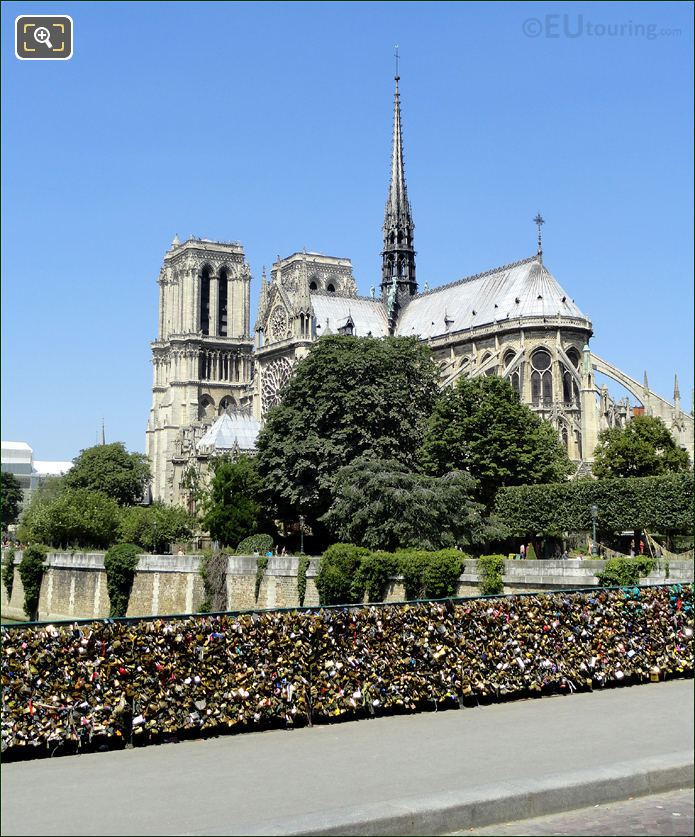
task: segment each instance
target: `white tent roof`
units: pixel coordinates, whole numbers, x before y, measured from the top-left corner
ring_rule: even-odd
[[[197,445],[197,449],[202,453],[211,452],[215,450],[229,450],[237,446],[242,451],[254,450],[257,436],[260,429],[260,423],[250,415],[237,413],[230,415],[224,412],[213,424],[200,440]]]

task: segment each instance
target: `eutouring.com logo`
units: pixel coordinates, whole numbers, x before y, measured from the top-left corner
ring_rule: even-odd
[[[581,14],[576,15],[564,14],[548,14],[541,17],[526,18],[522,25],[522,31],[525,36],[531,38],[566,38],[575,39],[584,37],[603,38],[628,38],[654,40],[663,37],[679,37],[682,33],[681,29],[662,27],[654,23],[637,23],[630,21],[611,23],[596,23],[587,19]]]
[[[21,60],[66,60],[72,57],[73,51],[73,22],[71,17],[66,15],[25,15],[16,17],[15,32],[15,53],[17,58]]]

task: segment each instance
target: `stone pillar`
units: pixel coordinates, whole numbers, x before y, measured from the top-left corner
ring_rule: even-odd
[[[162,278],[160,277],[158,281],[159,287],[159,339],[164,339],[164,287]]]
[[[594,452],[597,442],[599,427],[599,418],[596,406],[594,377],[591,362],[591,355],[589,347],[586,343],[583,349],[580,392],[581,408],[582,448],[583,460],[593,461]]]
[[[196,333],[200,332],[201,328],[201,278],[198,271],[195,270],[193,278],[193,284],[192,305],[193,331]]]
[[[209,328],[209,334],[212,336],[218,336],[219,300],[219,276],[210,276],[210,295]]]

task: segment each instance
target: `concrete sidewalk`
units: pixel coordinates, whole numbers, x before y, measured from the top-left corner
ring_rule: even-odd
[[[10,764],[2,767],[2,835],[45,835],[378,834],[438,834],[693,785],[693,681],[686,680],[443,712],[369,720],[288,732],[274,731],[116,752]]]

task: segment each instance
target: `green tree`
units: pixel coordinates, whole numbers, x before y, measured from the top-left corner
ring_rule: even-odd
[[[137,545],[129,543],[122,543],[109,549],[104,558],[104,566],[107,578],[107,588],[110,604],[110,617],[122,617],[126,615],[130,596],[139,559],[138,556],[139,550]]]
[[[501,486],[544,483],[562,480],[572,472],[572,465],[551,424],[543,421],[524,405],[508,382],[494,375],[469,379],[461,379],[453,390],[446,390],[441,394],[430,420],[420,455],[422,467],[427,473],[438,476],[456,470],[466,470],[479,482],[478,497],[488,508],[492,505],[496,492]]]
[[[136,545],[145,551],[162,554],[173,542],[189,540],[196,527],[195,519],[183,508],[176,506],[168,506],[158,502],[147,507],[137,506],[124,507],[120,510],[119,539]]]
[[[211,536],[226,546],[235,546],[244,539],[262,530],[264,521],[263,510],[258,500],[261,485],[256,462],[254,458],[243,455],[233,462],[226,458],[220,458],[213,465],[214,472],[208,496],[203,500],[204,515],[201,522]]]
[[[36,621],[38,616],[38,608],[40,597],[41,585],[45,569],[45,561],[48,551],[48,547],[38,544],[32,544],[25,549],[19,567],[19,571],[24,591],[24,602],[23,609],[30,621]]]
[[[387,550],[409,547],[432,550],[472,541],[482,536],[481,506],[470,499],[475,489],[475,481],[467,474],[460,472],[437,478],[411,472],[406,466],[394,460],[377,460],[361,457],[339,471],[335,485],[335,498],[329,510],[322,518],[335,538],[372,549]]]
[[[0,483],[2,514],[2,525],[4,529],[9,525],[15,523],[18,517],[22,501],[22,490],[19,482],[13,473],[2,471],[0,477],[1,481]]]
[[[609,428],[600,432],[594,454],[593,474],[598,478],[621,477],[639,477],[658,476],[668,473],[689,471],[690,465],[687,452],[678,446],[674,438],[661,419],[648,416],[636,416],[622,428]]]
[[[65,488],[64,477],[50,477],[42,482],[32,493],[31,498],[22,511],[19,519],[18,534],[19,539],[24,542],[37,541],[36,533],[43,524],[43,522],[48,506],[61,495]]]
[[[84,547],[105,548],[114,543],[117,537],[119,522],[119,509],[115,501],[98,492],[81,489],[64,488],[55,497],[30,508],[26,517],[22,518],[21,538],[30,541],[40,541],[55,547]]]
[[[257,441],[259,470],[264,486],[264,498],[275,518],[294,520],[302,513],[312,525],[327,511],[332,501],[333,487],[338,470],[365,453],[377,459],[394,459],[410,467],[414,466],[427,420],[437,398],[439,371],[427,348],[413,338],[372,339],[343,336],[328,336],[317,341],[306,358],[301,361],[285,387],[281,404],[270,411]]]
[[[150,477],[150,470],[147,457],[139,453],[128,453],[121,442],[104,445],[99,445],[83,450],[73,461],[73,468],[64,476],[65,483],[68,487],[100,492],[123,506],[135,504],[141,501],[145,487]]]

